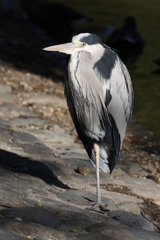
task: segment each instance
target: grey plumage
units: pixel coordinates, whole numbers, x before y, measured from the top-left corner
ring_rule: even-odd
[[[127,69],[115,52],[107,46],[103,44],[97,36],[90,34],[80,34],[72,38],[72,43],[48,48],[45,50],[56,50],[71,54],[64,83],[65,89],[65,93],[70,113],[78,134],[94,166],[99,166],[100,171],[108,172],[112,172],[119,156],[128,121],[131,115],[132,109],[132,98],[133,92],[131,80]],[[97,203],[102,207],[99,186],[97,184]],[[99,185],[99,173],[97,171],[97,181]]]

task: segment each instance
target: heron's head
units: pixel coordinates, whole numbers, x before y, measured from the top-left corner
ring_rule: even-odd
[[[57,51],[72,55],[73,54],[77,52],[84,51],[91,52],[91,48],[92,50],[94,46],[97,46],[97,44],[101,45],[102,43],[100,38],[96,35],[88,33],[82,33],[78,35],[77,35],[72,38],[72,42],[58,45],[47,47],[42,50],[51,51]]]

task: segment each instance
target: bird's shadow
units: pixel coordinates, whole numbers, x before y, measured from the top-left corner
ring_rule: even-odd
[[[11,152],[4,150],[1,149],[0,152],[0,167],[10,171],[18,173],[22,173],[28,175],[42,179],[45,182],[50,185],[53,185],[63,189],[71,189],[66,185],[64,184],[60,181],[57,178],[54,174],[52,170],[45,164],[41,162],[29,159],[30,158],[23,157]],[[57,165],[56,168],[58,168]]]
[[[89,198],[88,198],[84,196],[81,196],[90,203],[94,203],[94,201]]]
[[[5,62],[1,65],[9,63],[9,67],[13,66],[19,70],[23,70],[42,76],[49,77],[55,81],[61,81],[63,78],[62,74],[67,64],[66,55],[59,53],[49,53],[42,50],[45,47],[56,44],[55,38],[48,34],[37,25],[30,21],[29,17],[24,17],[23,14],[17,6],[13,2],[9,1],[8,2],[7,8],[5,2],[1,1],[0,4],[0,59]],[[10,8],[13,11],[9,11]],[[60,70],[57,73],[57,69]]]
[[[71,41],[73,35],[72,20],[82,18],[84,15],[79,13],[75,14],[75,11],[63,4],[36,0],[21,0],[21,9],[11,1],[7,1],[7,7],[6,5],[6,1],[0,1],[0,59],[8,63],[18,69],[28,71],[39,75],[40,76],[50,77],[54,81],[63,81],[64,70],[67,65],[67,58],[66,54],[60,53],[43,51],[42,49],[48,46]]]

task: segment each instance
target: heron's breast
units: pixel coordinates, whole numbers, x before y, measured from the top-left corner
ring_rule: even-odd
[[[70,82],[71,80],[75,90],[79,92],[80,90],[83,92],[85,90],[83,86],[83,84],[85,81],[87,85],[87,83],[90,78],[90,73],[92,69],[92,64],[93,66],[90,55],[85,52],[79,52],[70,57],[71,58],[68,66],[70,75]]]
[[[69,65],[69,83],[75,108],[76,113],[78,120],[82,123],[85,128],[85,133],[88,137],[95,138],[97,141],[105,135],[104,130],[102,127],[102,115],[104,111],[105,100],[105,96],[102,84],[97,77],[93,69],[94,63],[92,59],[91,55],[84,52],[74,54],[71,59]]]

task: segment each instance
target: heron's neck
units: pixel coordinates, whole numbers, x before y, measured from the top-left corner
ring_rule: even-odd
[[[79,51],[71,55],[68,67],[68,69],[70,73],[70,79],[72,82],[74,86],[75,90],[79,91],[79,88],[83,89],[82,85],[89,85],[87,86],[93,85],[98,86],[97,80],[96,76],[93,76],[93,70],[95,65],[102,57],[105,51],[105,48],[100,44],[96,44],[94,45],[87,45],[87,47],[83,50],[85,51]]]
[[[102,104],[103,105],[105,94],[97,76],[93,69],[95,64],[94,58],[90,53],[83,51],[75,54],[71,56],[68,67],[70,85],[72,85],[72,91],[78,92],[77,93],[77,95],[81,95],[84,101],[89,100],[93,106],[98,109],[98,106],[100,109]]]

